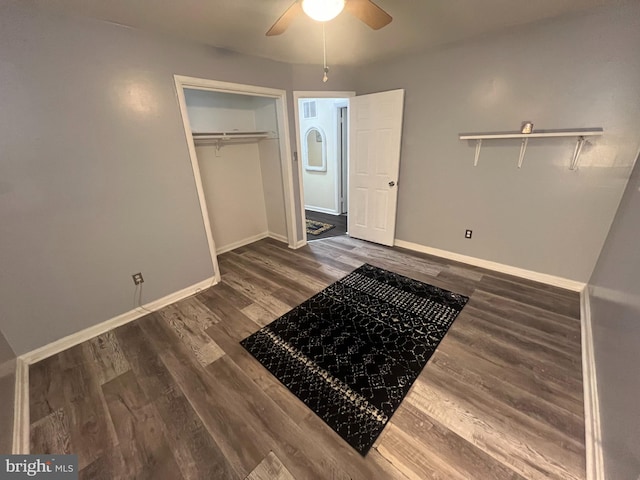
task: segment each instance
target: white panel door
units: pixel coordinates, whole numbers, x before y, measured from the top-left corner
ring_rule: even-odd
[[[403,89],[354,97],[350,98],[349,115],[349,199],[348,231],[352,237],[392,246],[394,241],[395,233],[398,182],[404,96]]]

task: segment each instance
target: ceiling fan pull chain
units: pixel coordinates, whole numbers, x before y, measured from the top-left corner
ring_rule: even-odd
[[[326,56],[326,38],[325,27],[325,23],[322,23],[323,35],[323,64],[324,68],[323,71],[324,72],[322,80],[325,84],[328,80],[328,73],[329,69],[327,65]]]

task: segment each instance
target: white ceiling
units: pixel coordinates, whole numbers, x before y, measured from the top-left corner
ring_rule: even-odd
[[[296,19],[287,32],[278,37],[266,37],[265,33],[283,11],[291,5],[292,0],[33,0],[39,7],[88,16],[112,22],[171,35],[239,52],[292,63],[319,63],[322,58],[322,26],[303,15]],[[624,3],[624,0],[376,0],[394,19],[390,25],[378,31],[373,31],[346,12],[327,24],[328,59],[330,64],[356,65],[367,63],[411,51],[418,51],[438,45],[468,39],[509,27],[563,15],[572,14],[603,5]]]

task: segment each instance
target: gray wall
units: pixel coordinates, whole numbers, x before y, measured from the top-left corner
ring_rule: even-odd
[[[599,10],[586,15],[523,27],[469,42],[368,66],[358,73],[358,94],[398,88],[406,89],[405,111],[396,238],[406,241],[584,282],[589,279],[623,192],[639,145],[640,101],[640,3],[618,8]],[[458,141],[458,132],[518,130],[522,121],[533,120],[537,129],[603,127],[606,133],[584,149],[580,170],[572,172],[567,169],[576,142],[572,139],[543,139],[530,142],[522,170],[516,169],[520,141],[485,142],[478,167],[473,167],[475,143]],[[473,229],[473,240],[464,239],[465,228]]]
[[[630,180],[590,282],[589,289],[591,303],[592,325],[601,418],[602,440],[607,478],[613,480],[637,480],[640,476],[640,412],[638,408],[638,399],[640,395],[640,376],[637,369],[640,364],[640,242],[640,159],[638,159]]]
[[[0,365],[2,365],[9,361],[15,359],[16,355],[15,353],[7,341],[4,335],[0,329]],[[2,371],[0,368],[0,374]]]
[[[14,404],[15,376],[15,354],[0,329],[0,454],[6,454],[11,453],[12,447],[13,420]]]
[[[172,76],[178,74],[291,90],[292,73],[289,65],[178,41],[98,21],[53,16],[42,12],[5,5],[0,7],[0,260],[0,327],[18,355],[132,309],[133,301],[132,272],[144,272],[144,301],[151,301],[208,278],[213,274]]]

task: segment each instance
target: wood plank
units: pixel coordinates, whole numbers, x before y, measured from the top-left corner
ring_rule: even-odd
[[[282,301],[274,295],[268,295],[270,296],[262,297],[256,300],[256,303],[269,312],[270,312],[277,318],[283,315],[291,310],[292,306]]]
[[[178,305],[170,305],[159,311],[160,316],[165,320],[172,329],[177,338],[186,345],[200,364],[200,365],[205,366],[219,359],[224,355],[224,351],[201,329],[200,324],[192,320],[189,316],[185,316]]]
[[[558,443],[549,438],[541,437],[539,431],[523,428],[516,420],[515,412],[504,409],[498,411],[494,410],[495,405],[484,405],[476,401],[476,397],[471,398],[472,392],[466,389],[463,396],[452,390],[452,379],[446,378],[447,387],[442,386],[442,381],[437,382],[433,372],[429,372],[429,376],[416,382],[410,394],[405,400],[441,423],[446,424],[449,429],[461,437],[473,443],[482,450],[526,478],[537,480],[548,479],[581,480],[584,475],[584,459],[574,449],[566,450],[568,442]]]
[[[101,385],[111,380],[128,371],[130,367],[123,355],[117,340],[114,335],[113,331],[110,331],[91,339],[85,344],[85,354],[93,363],[94,370],[97,376],[99,385]]]
[[[286,468],[273,452],[270,452],[265,458],[244,480],[296,480],[293,476]]]
[[[267,277],[262,276],[238,262],[238,257],[232,254],[224,254],[219,260],[221,266],[223,279],[225,283],[232,286],[245,295],[250,299],[254,299],[256,294],[269,294],[278,289],[281,288],[280,284]]]
[[[468,480],[461,476],[449,465],[444,461],[440,461],[436,455],[429,455],[430,451],[419,443],[412,440],[408,433],[391,424],[388,429],[383,442],[376,447],[377,451],[409,479],[414,480],[430,479],[439,480]]]
[[[65,412],[67,416],[72,447],[72,451],[78,454],[78,466],[80,470],[110,450],[117,444],[117,440],[99,383],[97,374],[92,368],[92,363],[87,362],[86,349],[82,344],[60,353],[60,365],[69,365],[57,380],[61,382],[65,400]]]
[[[299,292],[286,289],[282,288],[273,293],[273,297],[281,301],[285,304],[291,307],[296,307],[310,298],[304,294]]]
[[[463,291],[468,292],[471,296],[476,289],[479,282],[478,280],[475,280],[459,274],[455,273],[448,269],[443,269],[437,276],[438,280],[447,282],[453,286],[454,291],[459,292]]]
[[[208,329],[207,333],[213,338],[217,340],[231,358],[256,385],[263,391],[297,424],[309,414],[309,408],[293,394],[265,368],[246,350],[240,345],[239,341],[245,338],[244,333],[236,330],[236,322],[230,322],[226,325],[219,324]]]
[[[504,380],[507,384],[535,395],[541,399],[569,412],[582,416],[583,403],[581,399],[576,398],[573,392],[568,392],[563,386],[552,383],[529,370],[523,370],[507,363],[498,357],[486,352],[480,352],[469,348],[465,343],[460,341],[453,335],[448,334],[439,346],[432,360],[444,355],[454,359],[466,369],[481,375],[490,375]]]
[[[179,479],[183,478],[168,442],[164,435],[164,426],[154,406],[146,396],[138,384],[133,373],[129,371],[101,386],[115,427],[119,442],[119,448],[123,457],[123,476],[136,477],[142,476],[154,478]]]
[[[256,247],[256,252],[266,257],[274,260],[282,264],[294,267],[296,271],[305,273],[313,277],[318,277],[331,283],[346,275],[344,269],[334,267],[325,263],[320,262],[305,255],[299,255],[294,250],[293,254],[269,244],[263,244]]]
[[[69,430],[69,424],[63,409],[60,408],[31,424],[30,433],[30,451],[32,454],[37,452],[44,454],[67,454],[76,453],[72,451]]]
[[[324,245],[324,242],[312,242],[301,248],[294,250],[293,254],[296,258],[300,257],[307,258],[319,263],[330,266],[337,270],[344,272],[345,275],[354,269],[351,264],[338,260],[337,257],[350,250],[341,250]],[[283,248],[274,245],[274,247],[283,250]]]
[[[476,289],[470,302],[471,305],[486,312],[509,319],[517,323],[526,325],[554,336],[560,336],[563,341],[580,345],[581,322],[567,316],[532,307],[517,301]]]
[[[488,336],[482,329],[478,329],[464,314],[460,314],[447,334],[446,341],[450,338],[460,341],[480,356],[491,361],[498,361],[506,369],[516,368],[526,375],[531,374],[547,383],[555,385],[566,391],[579,401],[582,395],[582,383],[580,375],[580,370],[576,371],[539,360],[537,356],[530,352],[522,352],[517,347]]]
[[[311,287],[306,283],[299,283],[296,278],[292,278],[286,274],[275,271],[268,265],[264,265],[262,262],[258,262],[251,258],[244,255],[237,255],[232,252],[228,252],[226,261],[234,262],[253,274],[269,281],[281,287],[301,290],[311,295],[323,288],[322,284],[318,285],[316,281]]]
[[[29,367],[29,404],[30,422],[32,424],[65,406],[65,400],[60,379],[60,374],[61,368],[58,355],[43,360],[34,364]]]
[[[230,399],[220,378],[213,379],[207,371],[195,367],[195,360],[183,344],[175,342],[172,332],[166,324],[159,319],[152,317],[140,325],[146,337],[150,339],[158,355],[180,389],[183,393],[234,470],[242,477],[250,472],[269,451],[264,442],[259,441],[265,438],[247,422],[247,414],[236,407],[243,404],[240,399],[234,398]],[[224,366],[229,364],[224,357],[208,366],[214,367],[222,362]]]
[[[233,302],[231,298],[224,296],[240,309],[254,303],[258,297],[259,298],[270,295],[281,287],[277,283],[267,280],[257,275],[247,271],[241,275],[233,271],[225,273],[222,277],[223,284],[252,300],[249,304],[240,304]],[[216,287],[213,290],[219,294],[223,292]]]
[[[406,444],[418,446],[417,450],[421,458],[427,459],[436,466],[437,472],[446,472],[449,468],[449,478],[500,480],[524,480],[524,478],[503,464],[499,462],[422,411],[409,402],[405,402],[394,415],[391,421],[393,428],[392,433],[402,433],[410,437],[410,441],[398,442],[383,441],[377,450],[392,454],[394,458],[399,459],[407,454],[402,452],[408,449]]]
[[[211,312],[196,296],[191,296],[176,303],[175,305],[181,313],[202,331],[204,331],[212,325],[216,324],[221,319]],[[241,302],[240,297],[233,296],[233,300],[236,304]],[[210,288],[219,288],[219,284]],[[250,300],[248,304],[252,303]]]
[[[565,294],[552,292],[521,283],[505,280],[487,275],[479,282],[478,289],[518,301],[549,311],[562,314],[575,319],[580,319],[580,311],[579,296],[577,293],[571,297],[567,297]]]
[[[256,303],[251,305],[242,309],[241,312],[254,322],[261,327],[263,327],[267,325],[279,317],[277,315],[269,311],[260,305]]]
[[[370,244],[358,249],[358,252],[365,255],[372,260],[378,260],[391,261],[399,267],[407,268],[421,274],[434,277],[439,275],[442,271],[442,267],[426,260],[409,257],[400,252],[390,249],[383,248],[374,244]]]
[[[548,428],[553,429],[582,446],[584,445],[584,420],[581,414],[569,411],[545,400],[534,391],[525,391],[499,378],[482,371],[472,370],[465,364],[448,355],[446,349],[439,349],[437,353],[431,358],[425,374],[427,376],[435,369],[439,370],[443,375],[458,381],[473,389],[476,394],[485,396],[487,403],[508,406],[536,421],[543,423]]]
[[[573,354],[566,350],[550,348],[545,342],[537,343],[531,335],[522,335],[513,329],[505,328],[495,324],[497,318],[471,307],[465,310],[464,314],[461,318],[461,322],[467,322],[465,330],[471,334],[479,334],[500,344],[507,345],[510,349],[517,350],[523,358],[535,357],[538,362],[566,372],[577,379],[581,379],[581,359],[576,355],[575,349]]]
[[[305,434],[313,438],[316,444],[326,446],[327,450],[331,451],[337,449],[339,452],[341,460],[335,465],[329,460],[325,462],[325,468],[333,477],[326,475],[330,478],[340,478],[345,472],[341,469],[341,465],[353,464],[357,469],[368,470],[374,473],[376,480],[387,479],[405,479],[406,477],[373,447],[364,458],[356,451],[329,426],[313,412],[308,412],[304,420],[299,423]]]
[[[260,326],[252,321],[225,298],[212,291],[207,297],[203,297],[203,302],[223,320],[214,326],[226,330],[231,336],[239,341],[260,329]]]
[[[244,294],[243,289],[233,288],[233,285],[229,285],[230,278],[233,278],[234,273],[230,272],[222,276],[220,283],[211,288],[215,289],[220,294],[227,298],[236,305],[243,307],[250,305],[254,302],[252,299]],[[208,328],[211,324],[204,326],[204,329]]]
[[[124,464],[124,460],[120,449],[116,447],[105,453],[79,471],[79,480],[110,480],[127,478]]]
[[[248,252],[241,258],[252,261],[254,265],[259,265],[273,273],[279,274],[280,276],[295,282],[298,285],[302,285],[313,292],[317,292],[334,282],[334,277],[321,272],[314,273],[302,271],[290,265],[277,261],[272,257],[268,257],[256,251],[257,252]]]
[[[138,383],[148,398],[152,399],[163,422],[166,436],[172,446],[174,455],[185,479],[194,478],[240,478],[242,473],[235,470],[211,436],[200,418],[175,382],[173,378],[160,359],[149,340],[136,322],[116,329],[116,334],[136,376]]]

